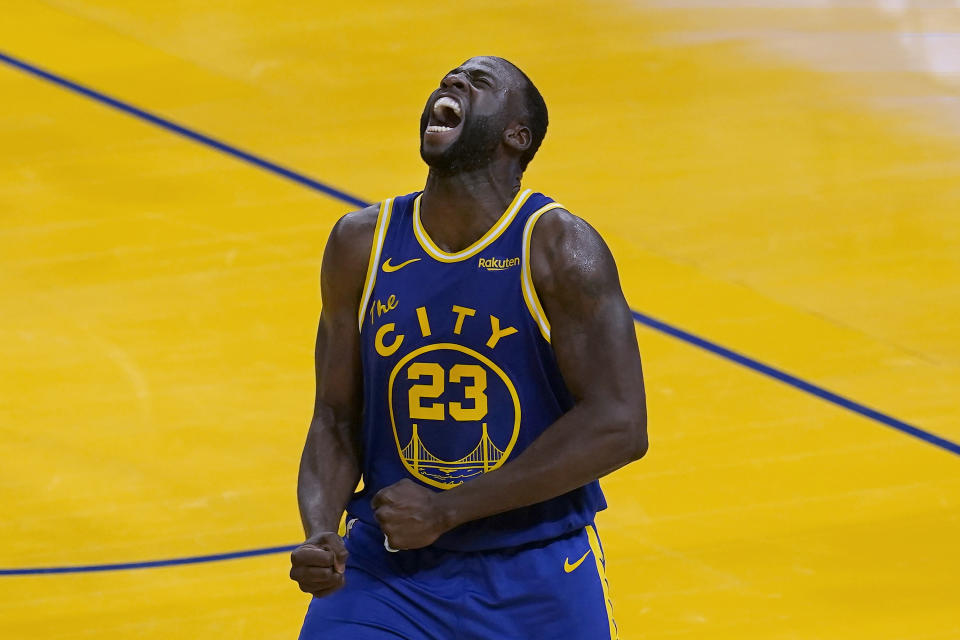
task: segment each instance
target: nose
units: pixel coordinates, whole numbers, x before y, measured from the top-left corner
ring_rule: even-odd
[[[459,73],[451,73],[444,77],[441,83],[442,88],[449,88],[453,87],[463,91],[467,91],[467,85],[463,72]]]

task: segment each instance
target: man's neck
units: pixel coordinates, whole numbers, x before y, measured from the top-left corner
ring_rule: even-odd
[[[443,175],[433,170],[429,172],[421,204],[421,220],[431,239],[442,249],[449,252],[456,252],[464,249],[483,236],[490,227],[499,219],[515,196],[520,186],[520,175],[514,170],[492,165],[477,170],[450,175]]]

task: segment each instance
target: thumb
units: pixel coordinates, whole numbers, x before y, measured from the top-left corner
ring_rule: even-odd
[[[389,493],[390,487],[385,487],[376,493],[372,499],[370,504],[375,510],[379,508],[385,504],[389,502]]]
[[[349,553],[346,549],[341,538],[340,545],[335,545],[332,549],[334,556],[334,567],[337,572],[341,574],[345,572],[346,563]]]

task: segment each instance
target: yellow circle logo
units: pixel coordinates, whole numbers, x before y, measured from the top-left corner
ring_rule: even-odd
[[[416,478],[429,485],[445,489],[455,487],[468,479],[501,466],[510,455],[519,434],[521,412],[518,394],[510,378],[486,356],[461,345],[450,343],[440,343],[421,347],[404,356],[395,366],[389,377],[389,403],[391,423],[398,453],[406,469]]]

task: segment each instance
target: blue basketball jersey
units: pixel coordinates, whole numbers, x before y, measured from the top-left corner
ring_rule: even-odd
[[[529,261],[530,237],[537,218],[560,205],[543,195],[524,189],[484,236],[468,248],[455,253],[444,252],[430,239],[420,220],[420,192],[385,200],[381,205],[359,312],[364,390],[362,428],[364,489],[350,501],[349,514],[371,524],[376,524],[369,501],[381,489],[407,477],[437,491],[452,489],[515,458],[574,403],[561,377],[550,342],[550,327],[533,286]],[[606,505],[597,481],[545,502],[468,523],[442,535],[435,544],[439,548],[468,551],[506,547],[552,538],[586,527]]]

